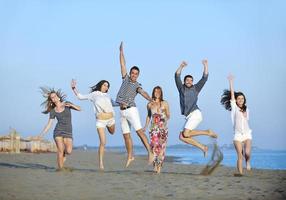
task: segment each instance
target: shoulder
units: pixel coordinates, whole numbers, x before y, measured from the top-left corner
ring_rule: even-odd
[[[126,72],[125,76],[122,77],[122,78],[124,81],[129,79],[129,76]]]
[[[96,96],[101,93],[99,92],[101,91],[94,91],[88,94],[90,96]]]
[[[147,108],[150,109],[152,106],[153,105],[152,102],[150,102],[147,104]]]
[[[168,106],[168,102],[165,100],[163,100],[162,103],[162,105],[167,106]]]
[[[142,87],[142,84],[137,81],[136,80],[135,85],[138,87]]]

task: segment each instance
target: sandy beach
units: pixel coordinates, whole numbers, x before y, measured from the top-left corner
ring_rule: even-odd
[[[63,200],[80,199],[192,199],[282,199],[286,199],[286,170],[264,170],[254,169],[243,177],[234,177],[235,168],[221,166],[210,176],[199,175],[204,166],[175,164],[170,157],[164,164],[161,175],[152,173],[152,166],[148,166],[146,158],[138,156],[128,169],[124,169],[125,155],[120,153],[106,152],[105,161],[105,172],[99,171],[98,167],[96,151],[86,151],[76,150],[68,158],[66,166],[71,167],[72,171],[56,172],[56,154],[52,153],[46,153],[38,154],[26,153],[14,154],[0,153],[0,199],[6,200],[13,199],[25,200],[38,199],[44,200],[59,199]]]

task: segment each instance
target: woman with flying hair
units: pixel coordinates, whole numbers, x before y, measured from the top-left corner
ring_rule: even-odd
[[[154,165],[154,172],[159,173],[160,173],[162,166],[164,161],[166,148],[168,135],[168,131],[167,122],[170,118],[170,112],[168,102],[163,99],[163,92],[161,87],[160,86],[156,86],[153,90],[152,95],[152,99],[153,101],[147,104],[147,113],[146,121],[144,129],[144,132],[147,128],[151,120],[150,130],[149,128],[150,141],[150,145],[152,152],[154,156],[153,167]]]
[[[246,168],[249,172],[251,170],[250,159],[251,152],[252,132],[250,128],[248,123],[249,119],[249,111],[246,105],[246,100],[245,95],[241,92],[235,92],[234,90],[233,83],[234,77],[231,75],[228,76],[230,90],[224,90],[221,100],[221,104],[226,108],[224,109],[231,111],[231,117],[234,129],[234,136],[233,141],[237,154],[237,166],[238,174],[234,174],[237,176],[243,176],[243,158],[245,158],[246,164]]]
[[[99,81],[96,85],[92,86],[91,89],[90,93],[85,95],[81,94],[76,87],[76,81],[72,79],[71,83],[71,87],[74,93],[80,101],[81,100],[90,100],[93,104],[94,111],[96,115],[96,124],[97,130],[99,137],[100,143],[98,151],[99,161],[99,166],[100,170],[104,170],[103,158],[105,149],[106,140],[105,131],[106,127],[110,134],[114,134],[115,130],[115,113],[113,107],[114,106],[118,106],[110,97],[108,93],[108,88],[109,90],[110,85],[108,81],[104,80]]]
[[[71,154],[73,146],[72,141],[73,143],[72,128],[71,109],[75,110],[80,111],[80,107],[75,105],[72,103],[65,100],[66,95],[62,94],[61,90],[55,90],[50,88],[42,87],[41,86],[42,96],[47,99],[41,104],[45,106],[45,110],[42,113],[51,115],[50,116],[47,124],[41,133],[38,137],[43,139],[44,134],[48,132],[55,118],[57,119],[57,123],[55,128],[53,137],[56,143],[57,149],[57,156],[58,170],[62,170],[64,166],[64,163],[66,159],[66,154]]]

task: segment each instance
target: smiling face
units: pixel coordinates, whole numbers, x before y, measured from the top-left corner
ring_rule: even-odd
[[[60,99],[57,95],[57,94],[53,92],[53,93],[50,94],[50,98],[53,103],[55,104],[59,102],[60,100]]]
[[[157,100],[158,98],[159,101],[163,101],[163,92],[160,86],[156,86],[156,88],[155,86],[152,92],[152,98],[153,100]]]
[[[161,89],[157,88],[156,88],[154,92],[154,95],[155,99],[161,99],[162,94]]]
[[[130,72],[130,78],[132,82],[136,82],[139,75],[139,71],[136,69],[132,69]]]
[[[104,93],[108,93],[107,92],[109,88],[109,86],[108,82],[104,82],[101,87],[100,91]]]
[[[184,81],[185,86],[189,88],[192,87],[193,83],[193,78],[189,77],[187,77]]]
[[[236,97],[236,103],[238,107],[242,108],[245,102],[245,99],[243,95],[240,95]]]

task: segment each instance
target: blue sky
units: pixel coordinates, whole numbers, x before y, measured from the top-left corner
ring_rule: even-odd
[[[89,87],[105,78],[111,82],[110,94],[114,99],[121,84],[119,58],[119,43],[124,40],[125,53],[128,69],[133,65],[139,66],[141,71],[139,81],[147,92],[151,93],[153,87],[159,84],[163,88],[165,99],[169,102],[171,110],[171,119],[169,123],[169,144],[179,144],[178,133],[185,121],[180,114],[179,100],[174,81],[174,73],[181,61],[186,60],[189,64],[181,75],[192,74],[196,81],[200,79],[203,71],[201,60],[205,58],[209,59],[209,79],[199,97],[198,104],[202,111],[204,119],[198,128],[203,129],[211,128],[219,134],[219,144],[232,143],[233,134],[230,115],[220,104],[220,96],[223,90],[229,86],[226,77],[231,71],[235,76],[235,88],[245,93],[250,111],[250,125],[253,130],[253,144],[262,148],[285,149],[286,145],[284,124],[286,111],[284,102],[286,81],[284,77],[286,58],[286,16],[285,11],[286,5],[285,1],[196,1],[100,1],[0,1],[0,83],[1,99],[0,134],[8,133],[10,127],[16,128],[24,137],[39,134],[48,120],[48,115],[40,114],[43,108],[39,106],[43,100],[39,91],[40,86],[48,86],[62,89],[67,95],[69,100],[82,107],[83,112],[73,112],[74,144],[98,145],[98,138],[95,126],[95,119],[90,102],[76,100],[70,88],[70,79],[77,78],[79,90],[83,93],[89,93]],[[120,127],[118,107],[116,109],[117,130],[115,136],[107,136],[107,145],[124,145]],[[146,102],[139,94],[136,99],[141,116],[142,125],[146,120]],[[134,132],[133,139],[135,144],[141,144]],[[210,142],[204,137],[197,137],[202,142]],[[46,137],[52,140],[52,128]]]

